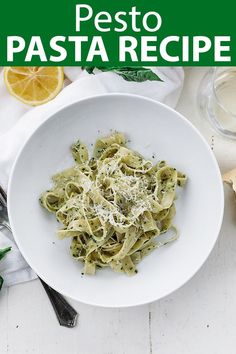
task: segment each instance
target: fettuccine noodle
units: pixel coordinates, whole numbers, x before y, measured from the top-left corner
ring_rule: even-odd
[[[120,133],[115,133],[109,136],[98,140],[95,147],[94,156],[90,160],[86,146],[79,142],[75,143],[71,149],[75,162],[75,166],[55,175],[52,179],[54,184],[53,188],[42,195],[40,199],[42,205],[50,212],[54,213],[58,221],[63,224],[63,228],[58,231],[58,235],[62,239],[66,237],[72,238],[71,247],[71,254],[75,259],[84,263],[84,274],[95,274],[96,268],[109,267],[118,272],[123,272],[129,275],[137,273],[136,266],[143,258],[156,248],[177,239],[178,235],[177,230],[171,223],[175,214],[174,202],[176,195],[176,188],[185,184],[186,176],[175,169],[167,165],[165,161],[161,161],[155,165],[127,147],[124,135]],[[160,235],[171,229],[173,230],[172,234],[166,238]]]

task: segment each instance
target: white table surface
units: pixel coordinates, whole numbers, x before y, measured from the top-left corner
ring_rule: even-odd
[[[47,297],[41,285],[38,280],[4,289],[0,296],[0,354],[19,354],[27,353],[50,354],[187,354],[236,354],[236,206],[234,196],[230,188],[225,186],[225,214],[222,228],[218,241],[211,255],[198,273],[183,287],[169,296],[152,304],[129,309],[103,309],[93,307],[70,301],[80,314],[78,326],[73,329],[64,328],[59,326]],[[199,83],[207,68],[187,68],[184,90],[177,109],[187,117],[202,133],[211,145],[223,172],[236,166],[236,142],[227,140],[217,135],[199,115],[196,104],[196,95]]]

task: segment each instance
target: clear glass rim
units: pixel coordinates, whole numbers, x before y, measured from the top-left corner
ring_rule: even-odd
[[[217,71],[219,69],[223,67],[214,67],[213,70],[214,70],[213,73],[212,81],[213,91],[214,97],[217,103],[223,111],[229,115],[230,115],[234,118],[236,118],[236,113],[234,113],[225,107],[221,102],[221,101],[218,96],[216,90],[215,81],[216,83]],[[232,69],[232,67],[226,67],[226,71],[228,69]]]

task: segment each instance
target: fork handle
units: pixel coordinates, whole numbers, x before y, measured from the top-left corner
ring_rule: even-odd
[[[65,300],[63,296],[53,289],[48,285],[40,278],[39,278],[50,300],[56,314],[59,322],[61,326],[69,327],[70,328],[75,326],[77,322],[78,315],[77,313],[71,305]]]

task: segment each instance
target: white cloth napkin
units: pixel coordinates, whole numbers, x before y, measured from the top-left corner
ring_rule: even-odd
[[[44,105],[33,108],[22,103],[10,95],[6,89],[3,79],[3,72],[0,73],[0,184],[6,189],[11,168],[17,153],[25,141],[38,126],[50,115],[62,107],[86,97],[109,92],[117,92],[137,94],[151,98],[165,103],[173,107],[177,104],[182,89],[184,78],[184,73],[182,68],[151,68],[164,82],[152,81],[147,81],[142,83],[128,82],[121,77],[111,72],[98,72],[94,75],[88,74],[77,67],[69,67],[65,69],[65,87],[55,99]],[[8,246],[12,246],[12,250],[0,263],[0,273],[5,279],[4,284],[8,286],[14,284],[33,279],[37,276],[27,264],[21,255],[13,239],[6,231],[0,233],[0,248]]]

